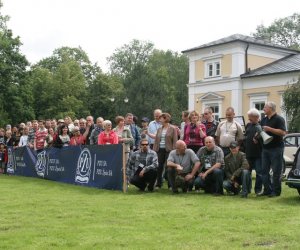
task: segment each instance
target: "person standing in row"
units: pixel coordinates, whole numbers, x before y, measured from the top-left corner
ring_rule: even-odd
[[[98,145],[116,144],[118,144],[118,135],[112,129],[112,124],[110,120],[106,120],[103,122],[104,130],[99,134],[98,141]]]
[[[257,131],[257,126],[259,125],[260,113],[257,109],[253,108],[254,109],[250,109],[247,113],[249,121],[250,122],[246,124],[245,131],[245,149],[246,157],[250,166],[250,174],[254,169],[256,173],[254,192],[257,194],[262,193],[262,144],[261,140]]]
[[[208,107],[204,109],[204,111],[203,115],[204,119],[203,124],[205,125],[206,129],[206,134],[207,136],[211,136],[215,138],[216,137],[215,135],[219,122],[215,120],[213,116],[213,112],[212,108]]]
[[[160,119],[160,115],[161,117],[162,111],[160,109],[156,109],[154,112],[154,120],[149,123],[148,130],[147,134],[149,137],[150,148],[153,149],[153,145],[154,145],[155,138],[157,131],[161,126]]]
[[[273,102],[267,102],[264,107],[264,112],[266,116],[262,119],[261,124],[264,131],[269,135],[273,137],[273,140],[267,144],[263,144],[262,155],[262,173],[264,188],[262,195],[268,195],[269,197],[280,196],[281,194],[281,177],[283,158],[283,152],[284,148],[283,137],[286,133],[286,128],[284,119],[276,113],[276,104]],[[270,168],[273,172],[273,180],[272,185],[270,178]]]
[[[221,147],[223,151],[225,156],[230,153],[229,144],[230,146],[231,141],[238,141],[238,142],[240,146],[242,142],[244,137],[241,125],[238,122],[234,121],[235,114],[234,112],[234,108],[230,107],[226,109],[226,120],[219,123],[219,124],[216,131],[216,143]]]
[[[194,111],[190,112],[189,117],[190,123],[187,123],[184,128],[184,135],[183,139],[186,144],[188,148],[192,149],[196,154],[200,148],[204,145],[204,139],[206,136],[206,130],[205,125],[201,123],[199,114],[197,111]]]
[[[180,125],[180,140],[183,140],[184,136],[184,131],[185,125],[186,125],[190,123],[189,116],[189,111],[183,111],[182,114],[182,121]]]
[[[115,131],[118,137],[118,141],[121,145],[123,143],[125,146],[125,161],[127,162],[129,156],[130,150],[130,145],[133,144],[134,139],[133,138],[130,130],[128,127],[124,126],[125,124],[125,118],[122,116],[117,116],[115,119],[115,121],[117,125],[113,130]]]
[[[157,181],[156,186],[161,189],[163,182],[163,176],[165,165],[169,156],[170,151],[172,151],[176,146],[176,141],[178,140],[178,136],[176,128],[172,125],[170,123],[171,119],[171,115],[167,113],[162,113],[160,117],[160,122],[162,125],[157,131],[153,148],[153,150],[157,152],[158,156],[158,163],[159,163],[157,175]]]

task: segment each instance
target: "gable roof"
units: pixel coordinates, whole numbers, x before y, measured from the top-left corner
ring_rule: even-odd
[[[235,42],[240,41],[238,42],[243,42],[251,44],[261,45],[262,46],[276,48],[285,50],[298,53],[299,51],[291,49],[278,45],[276,45],[274,44],[261,39],[257,39],[253,37],[247,36],[240,34],[235,34],[233,35],[213,41],[209,43],[204,44],[197,47],[196,47],[182,51],[182,53],[184,53],[194,51],[200,49],[211,47],[224,44]]]
[[[249,72],[241,75],[241,78],[247,78],[259,76],[267,75],[284,73],[291,72],[295,72],[300,71],[300,53],[294,55],[290,55],[280,59]]]

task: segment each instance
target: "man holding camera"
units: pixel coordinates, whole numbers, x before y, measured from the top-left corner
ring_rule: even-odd
[[[263,144],[262,157],[262,175],[264,187],[264,191],[259,195],[266,195],[270,197],[280,196],[281,192],[281,177],[283,158],[283,150],[284,148],[283,137],[286,133],[286,128],[284,119],[276,113],[276,104],[273,102],[267,102],[264,107],[264,112],[266,116],[262,119],[261,124],[262,128],[268,135],[273,137],[272,141],[266,144]],[[271,185],[270,173],[270,168],[272,168],[273,174],[273,181]]]
[[[148,140],[144,138],[140,143],[140,149],[132,153],[127,163],[127,175],[129,178],[130,183],[134,185],[140,189],[140,191],[145,191],[147,186],[148,191],[152,192],[154,188],[155,180],[156,182],[158,164],[158,160],[156,152],[150,149]]]

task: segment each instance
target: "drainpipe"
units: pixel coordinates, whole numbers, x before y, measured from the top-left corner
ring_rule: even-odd
[[[248,53],[249,43],[247,43],[247,46],[245,50],[245,73],[248,73],[249,72],[248,67]]]

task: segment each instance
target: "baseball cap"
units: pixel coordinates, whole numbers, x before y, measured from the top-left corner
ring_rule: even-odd
[[[235,141],[233,141],[231,142],[229,147],[232,148],[232,149],[237,147],[238,146],[239,146],[237,142]]]
[[[140,120],[143,122],[149,122],[149,119],[146,117],[144,117]]]

